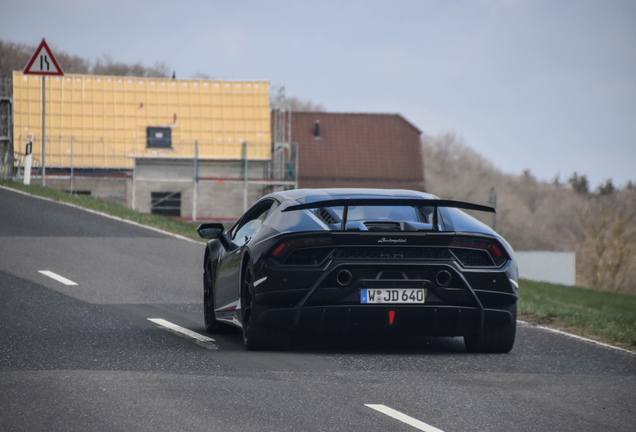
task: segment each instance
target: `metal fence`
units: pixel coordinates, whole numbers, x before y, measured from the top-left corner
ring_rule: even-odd
[[[189,161],[173,162],[172,170],[160,171],[167,166],[159,160],[151,158],[137,158],[132,171],[131,196],[130,206],[134,209],[144,212],[174,216],[195,220],[213,219],[222,220],[232,220],[239,216],[250,204],[261,196],[276,191],[297,188],[298,150],[297,142],[273,146],[271,161],[251,161],[244,157],[240,160],[228,161],[213,161],[217,164],[213,166],[195,158]],[[249,144],[245,142],[243,156],[249,152]]]
[[[198,154],[210,159],[225,160],[235,160],[247,157],[250,160],[271,160],[273,152],[270,145],[264,151],[262,142],[249,143],[247,156],[242,154],[242,148],[245,142],[235,143],[195,140],[173,140],[172,145],[165,148],[156,148],[148,147],[146,139],[69,136],[52,135],[46,134],[46,168],[68,167],[72,166],[84,168],[109,169],[132,169],[134,164],[134,158],[157,158],[192,159],[195,155],[195,144],[198,148]],[[16,153],[25,150],[27,135],[19,135],[13,140]],[[37,134],[33,134],[33,154],[38,156],[42,154],[41,137]]]
[[[271,146],[269,159],[253,158],[249,143],[243,142],[238,158],[218,159],[198,159],[199,149],[209,143],[194,141],[175,141],[172,145],[190,149],[194,157],[177,157],[168,149],[158,151],[154,154],[119,151],[116,146],[109,147],[109,140],[58,136],[46,136],[46,176],[43,180],[41,161],[37,154],[32,159],[31,184],[43,184],[75,194],[84,194],[115,201],[142,212],[200,220],[210,219],[229,220],[237,217],[250,204],[264,194],[297,187],[298,143],[278,143]],[[0,149],[1,176],[23,182],[26,141],[26,137],[20,135],[15,143],[15,151]],[[41,148],[40,136],[34,135],[33,148]],[[121,168],[122,164],[131,168]]]

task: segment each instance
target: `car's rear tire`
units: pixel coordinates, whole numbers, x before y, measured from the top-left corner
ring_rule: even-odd
[[[228,328],[225,324],[217,322],[215,315],[213,276],[209,263],[206,262],[203,276],[204,296],[203,304],[204,314],[204,320],[206,331],[211,334],[218,334],[227,332]]]
[[[251,264],[247,264],[244,271],[242,281],[242,287],[241,302],[243,314],[242,332],[244,345],[246,349],[252,351],[273,350],[285,348],[285,335],[280,331],[267,327],[260,322],[257,315],[253,313],[254,309],[253,288],[253,272]]]
[[[480,332],[470,335],[464,336],[464,341],[467,351],[474,353],[507,353],[511,351],[514,345],[516,335],[517,305],[515,304],[505,308],[512,316],[512,321],[508,324],[502,326],[486,328]]]

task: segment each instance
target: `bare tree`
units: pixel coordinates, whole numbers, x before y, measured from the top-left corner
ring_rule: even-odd
[[[539,188],[539,185],[536,178],[531,173],[530,169],[525,169],[520,177],[521,187],[518,188],[518,192],[528,207],[528,208],[531,213],[535,213],[539,204],[544,197]]]
[[[146,67],[140,62],[133,64],[129,64],[124,62],[116,61],[107,55],[103,55],[101,59],[97,59],[91,70],[92,73],[98,75],[136,76],[141,77],[168,77],[169,71],[167,65],[163,62],[158,62],[152,67]]]
[[[518,250],[575,250],[577,254],[577,279],[583,286],[626,292],[636,292],[636,187],[629,182],[622,191],[607,183],[599,187],[597,194],[589,194],[589,184],[585,175],[574,174],[569,181],[573,189],[562,187],[560,182],[548,182],[537,180],[528,169],[518,176],[503,173],[488,160],[465,144],[463,140],[451,132],[437,136],[423,135],[422,142],[427,186],[431,192],[439,196],[488,204],[492,188],[497,188],[497,230]],[[476,214],[485,223],[493,223],[487,216]]]
[[[195,79],[199,79],[210,80],[211,78],[209,74],[197,71],[194,75],[193,78]]]
[[[20,44],[2,40],[0,38],[0,77],[11,77],[14,70],[23,70],[26,66],[31,55],[32,55],[36,48],[25,44]]]
[[[577,275],[582,283],[592,287],[620,292],[636,292],[636,200],[628,195],[628,191],[623,191],[624,196],[613,195],[600,196],[594,199],[587,210],[577,218],[576,235],[578,239],[577,250]]]
[[[321,104],[315,104],[310,101],[303,100],[299,98],[295,97],[287,97],[283,100],[285,104],[290,107],[291,111],[304,112],[325,112],[325,107]]]
[[[51,50],[58,61],[64,72],[71,73],[151,77],[168,77],[169,70],[165,62],[157,62],[151,67],[144,66],[141,62],[130,64],[116,61],[106,54],[93,64],[87,59],[58,50],[51,45]],[[37,48],[36,46],[0,40],[0,77],[11,77],[14,70],[22,71]]]

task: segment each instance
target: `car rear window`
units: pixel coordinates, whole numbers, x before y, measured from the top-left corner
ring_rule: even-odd
[[[347,221],[354,221],[388,220],[395,221],[417,222],[419,221],[417,213],[414,207],[408,206],[350,206],[348,208]],[[344,207],[330,207],[336,213],[341,220],[343,216]]]

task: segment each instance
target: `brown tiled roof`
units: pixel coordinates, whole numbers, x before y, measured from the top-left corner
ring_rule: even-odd
[[[363,114],[303,112],[292,112],[291,139],[299,143],[299,188],[353,187],[369,187],[376,188],[425,190],[423,164],[420,145],[420,137],[421,131],[398,114]],[[319,121],[320,140],[314,136],[316,121]]]

